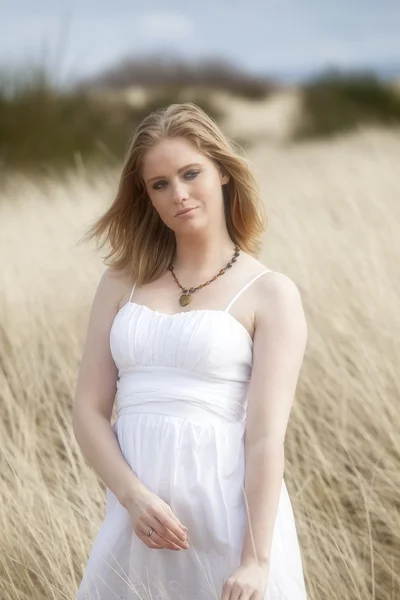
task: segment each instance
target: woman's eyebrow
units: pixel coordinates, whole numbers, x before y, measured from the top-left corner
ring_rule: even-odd
[[[180,173],[186,169],[193,166],[201,166],[200,163],[190,163],[178,169],[178,173]],[[154,180],[157,179],[166,179],[166,176],[160,175],[159,176],[155,176],[147,180],[147,183],[149,183]]]

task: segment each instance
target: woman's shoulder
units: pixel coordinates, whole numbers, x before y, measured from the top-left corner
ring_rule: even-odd
[[[103,281],[107,286],[115,288],[120,288],[126,287],[129,283],[129,276],[125,272],[118,270],[114,267],[108,265],[101,275],[100,281]]]
[[[265,276],[259,278],[257,296],[262,306],[266,301],[273,302],[301,302],[301,296],[299,288],[295,281],[285,273],[273,270],[269,270]]]
[[[258,325],[264,324],[267,331],[274,327],[278,328],[281,327],[283,332],[287,327],[291,327],[297,330],[304,330],[304,336],[307,337],[307,327],[305,314],[300,290],[294,279],[282,272],[270,269],[265,276],[258,277],[256,289],[256,301],[255,320]]]
[[[288,294],[298,292],[299,294],[299,289],[295,281],[285,273],[275,270],[261,261],[250,255],[246,255],[246,261],[242,266],[247,273],[252,272],[257,279],[256,286],[259,295],[263,296],[270,293],[274,294]]]
[[[293,279],[283,272],[270,269],[266,270],[265,276],[259,278],[259,294],[262,296],[277,296],[282,295],[283,297],[287,296],[300,294],[299,287]]]
[[[253,273],[254,283],[253,291],[255,303],[257,307],[261,312],[268,311],[267,306],[291,303],[294,305],[301,303],[301,296],[299,288],[295,280],[285,273],[274,269],[253,257],[246,255],[246,262],[243,266],[247,272]]]
[[[101,284],[107,288],[114,296],[120,300],[128,293],[130,293],[133,283],[127,273],[123,271],[117,269],[111,266],[107,266],[102,275],[100,280]]]

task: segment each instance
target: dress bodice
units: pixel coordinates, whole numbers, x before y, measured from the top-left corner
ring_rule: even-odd
[[[259,273],[234,297],[225,310],[202,309],[170,314],[159,312],[129,300],[117,313],[110,331],[110,351],[118,369],[117,394],[117,410],[120,414],[129,407],[155,402],[184,402],[212,412],[229,421],[245,420],[245,401],[247,386],[250,380],[252,365],[253,341],[248,331],[229,311],[237,297],[254,281],[264,273]]]

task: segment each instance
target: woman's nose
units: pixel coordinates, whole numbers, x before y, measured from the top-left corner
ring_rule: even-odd
[[[186,184],[182,182],[176,182],[172,184],[172,191],[173,199],[176,201],[181,201],[182,199],[186,199],[188,196],[188,192]]]

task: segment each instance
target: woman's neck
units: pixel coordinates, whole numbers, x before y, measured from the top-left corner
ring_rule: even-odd
[[[222,239],[209,240],[207,243],[193,241],[177,242],[177,248],[175,256],[172,262],[175,272],[184,275],[188,275],[197,277],[211,277],[218,273],[220,269],[224,268],[228,262],[232,259],[235,251],[235,244],[229,237]]]

